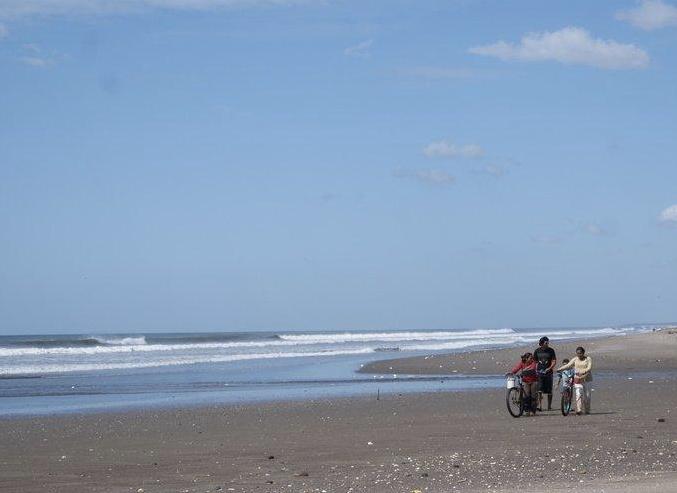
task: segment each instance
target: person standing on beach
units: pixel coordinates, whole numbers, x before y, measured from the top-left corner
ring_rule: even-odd
[[[528,415],[536,416],[536,414],[538,385],[537,364],[533,357],[532,353],[526,353],[521,356],[521,360],[517,365],[512,368],[511,373],[521,375],[522,379],[522,385],[525,398],[524,407]]]
[[[548,411],[552,410],[552,397],[553,375],[553,371],[556,365],[557,360],[555,351],[549,345],[549,338],[544,336],[539,341],[539,346],[533,353],[534,358],[537,362],[537,369],[539,384],[539,393],[547,395]]]
[[[576,350],[576,357],[556,370],[559,371],[565,370],[573,367],[575,370],[574,383],[574,387],[577,391],[576,394],[576,414],[580,415],[581,413],[590,414],[591,400],[591,387],[590,383],[592,380],[592,360],[590,356],[586,356],[584,348],[579,346]]]

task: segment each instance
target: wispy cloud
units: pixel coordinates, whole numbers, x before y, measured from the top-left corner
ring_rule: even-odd
[[[24,55],[19,57],[18,60],[23,64],[38,68],[46,68],[55,65],[59,56],[55,54],[45,52],[38,44],[24,44],[22,47],[25,53]]]
[[[495,57],[505,61],[520,61],[531,62],[556,61],[565,64],[578,64],[592,66],[605,69],[639,69],[647,66],[649,62],[649,55],[643,50],[632,44],[624,44],[611,40],[605,40],[592,37],[589,32],[584,29],[576,27],[568,27],[553,32],[531,33],[524,35],[518,44],[501,41],[488,45],[469,48],[469,52],[474,54]]]
[[[103,15],[139,12],[156,9],[177,10],[209,10],[232,7],[281,6],[309,4],[323,4],[326,0],[117,0],[113,1],[109,0],[1,0],[0,5],[0,18],[11,19],[34,16],[85,15]]]
[[[668,225],[677,225],[677,204],[670,206],[663,210],[659,215],[659,222]]]
[[[27,56],[21,57],[18,60],[27,65],[40,68],[45,68],[51,66],[55,64],[54,60],[47,58],[43,58],[35,56]]]
[[[399,168],[392,173],[397,177],[411,179],[430,185],[441,186],[449,186],[454,184],[456,180],[454,176],[444,170],[436,169],[412,170],[408,170]]]
[[[594,236],[609,236],[609,231],[605,228],[599,224],[595,223],[584,223],[581,228],[584,232]]]
[[[644,0],[640,2],[639,6],[633,9],[623,10],[616,13],[616,19],[628,22],[633,25],[644,30],[654,30],[671,26],[677,26],[677,7],[659,0]]]
[[[601,239],[607,237],[611,237],[615,235],[613,228],[609,228],[608,226],[596,221],[588,221],[569,219],[566,224],[559,228],[554,228],[555,232],[544,234],[535,234],[531,236],[531,242],[547,245],[555,245],[569,242],[586,235],[597,237]]]
[[[465,68],[460,68],[438,67],[429,66],[427,67],[416,67],[411,69],[403,70],[401,73],[405,75],[433,80],[438,79],[463,79],[471,77],[474,75],[472,70]]]
[[[446,140],[432,142],[423,148],[423,154],[429,158],[479,158],[484,155],[484,151],[478,144],[471,144],[459,146]]]
[[[553,235],[535,235],[531,237],[532,242],[545,245],[555,245],[560,244],[565,240],[561,236]]]
[[[348,47],[344,49],[344,54],[347,56],[363,58],[367,58],[372,55],[370,51],[373,43],[373,39],[369,39],[361,42],[356,45]]]
[[[482,172],[491,175],[497,178],[503,177],[505,175],[506,171],[504,167],[499,165],[493,164],[488,164],[482,167]]]

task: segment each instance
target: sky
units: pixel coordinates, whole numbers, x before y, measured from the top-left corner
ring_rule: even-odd
[[[0,10],[0,333],[396,329],[440,329],[481,327],[553,327],[677,321],[677,2],[637,1],[330,0],[2,0]]]

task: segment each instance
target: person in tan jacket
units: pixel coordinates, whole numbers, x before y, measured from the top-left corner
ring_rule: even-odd
[[[576,414],[579,415],[583,413],[590,414],[591,398],[592,364],[592,360],[590,356],[586,356],[584,348],[579,346],[576,350],[577,357],[573,359],[566,364],[558,368],[557,371],[565,370],[573,367],[575,371],[574,384],[576,399]]]

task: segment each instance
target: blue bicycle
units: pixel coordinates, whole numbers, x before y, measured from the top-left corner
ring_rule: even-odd
[[[572,402],[574,390],[573,387],[573,376],[570,375],[563,372],[557,372],[560,377],[561,381],[561,412],[563,416],[567,416],[570,412],[572,408]]]

